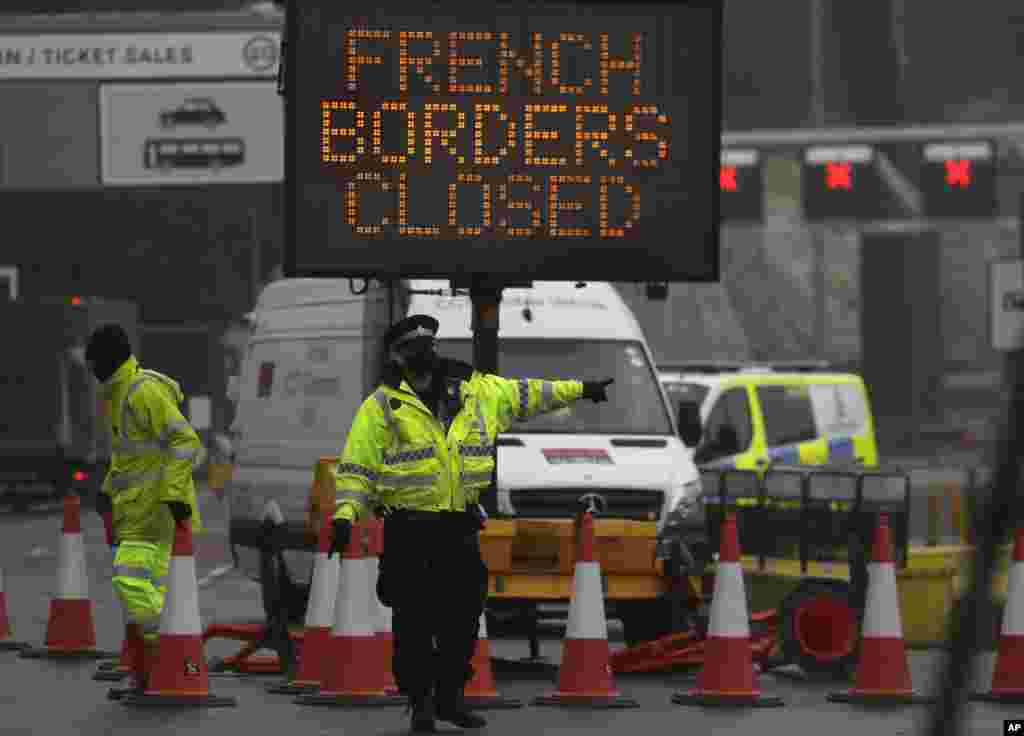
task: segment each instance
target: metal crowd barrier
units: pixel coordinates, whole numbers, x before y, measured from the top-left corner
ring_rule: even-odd
[[[761,476],[753,470],[702,468],[708,538],[714,550],[718,550],[720,526],[726,512],[736,513],[740,544],[745,555],[756,556],[762,570],[768,558],[799,559],[801,574],[807,574],[809,561],[863,563],[865,553],[870,554],[878,513],[886,513],[893,533],[897,567],[907,567],[909,544],[910,476],[904,469],[839,466],[796,466],[774,465]]]

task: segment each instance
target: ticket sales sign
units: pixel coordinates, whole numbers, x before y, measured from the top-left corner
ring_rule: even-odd
[[[718,279],[719,108],[721,13],[718,0],[665,3],[494,4],[493,0],[459,5],[458,15],[403,15],[382,9],[364,18],[346,14],[342,2],[294,3],[289,11],[285,66],[288,125],[289,185],[292,224],[285,267],[289,275],[465,278],[476,274],[513,280],[713,281]]]

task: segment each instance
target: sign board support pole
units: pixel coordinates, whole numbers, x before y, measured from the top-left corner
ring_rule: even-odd
[[[473,354],[473,368],[482,373],[498,374],[498,335],[500,324],[500,303],[502,295],[501,285],[488,284],[479,278],[474,278],[470,286],[470,296],[472,308]],[[497,492],[497,473],[498,454],[495,447],[495,464],[491,482],[479,501],[489,514],[498,513]]]
[[[499,310],[502,294],[502,288],[475,280],[470,287],[470,296],[473,313],[473,356],[474,368],[483,373],[497,374],[498,370],[498,352]]]

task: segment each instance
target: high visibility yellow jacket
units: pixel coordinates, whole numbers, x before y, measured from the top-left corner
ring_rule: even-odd
[[[178,409],[185,396],[176,381],[156,371],[142,369],[135,357],[130,357],[102,387],[109,401],[113,438],[111,465],[101,490],[112,497],[114,530],[118,541],[168,542],[173,539],[173,520],[166,502],[177,501],[188,503],[192,509],[192,527],[194,532],[201,531],[193,474],[193,462],[199,457],[201,444],[197,434]]]
[[[339,464],[336,468],[336,518],[358,521],[371,509],[378,506],[426,511],[461,511],[478,502],[480,493],[488,487],[494,468],[496,434],[507,431],[514,421],[564,407],[581,398],[584,384],[577,380],[555,381],[532,379],[512,380],[468,370],[465,379],[457,382],[461,406],[445,436],[444,427],[404,380],[398,388],[384,384],[362,403],[353,421]]]

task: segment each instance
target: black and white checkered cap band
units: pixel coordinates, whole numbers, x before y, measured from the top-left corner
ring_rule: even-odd
[[[392,346],[396,347],[416,338],[427,337],[434,338],[436,333],[420,325],[414,329],[400,336],[393,341]]]

